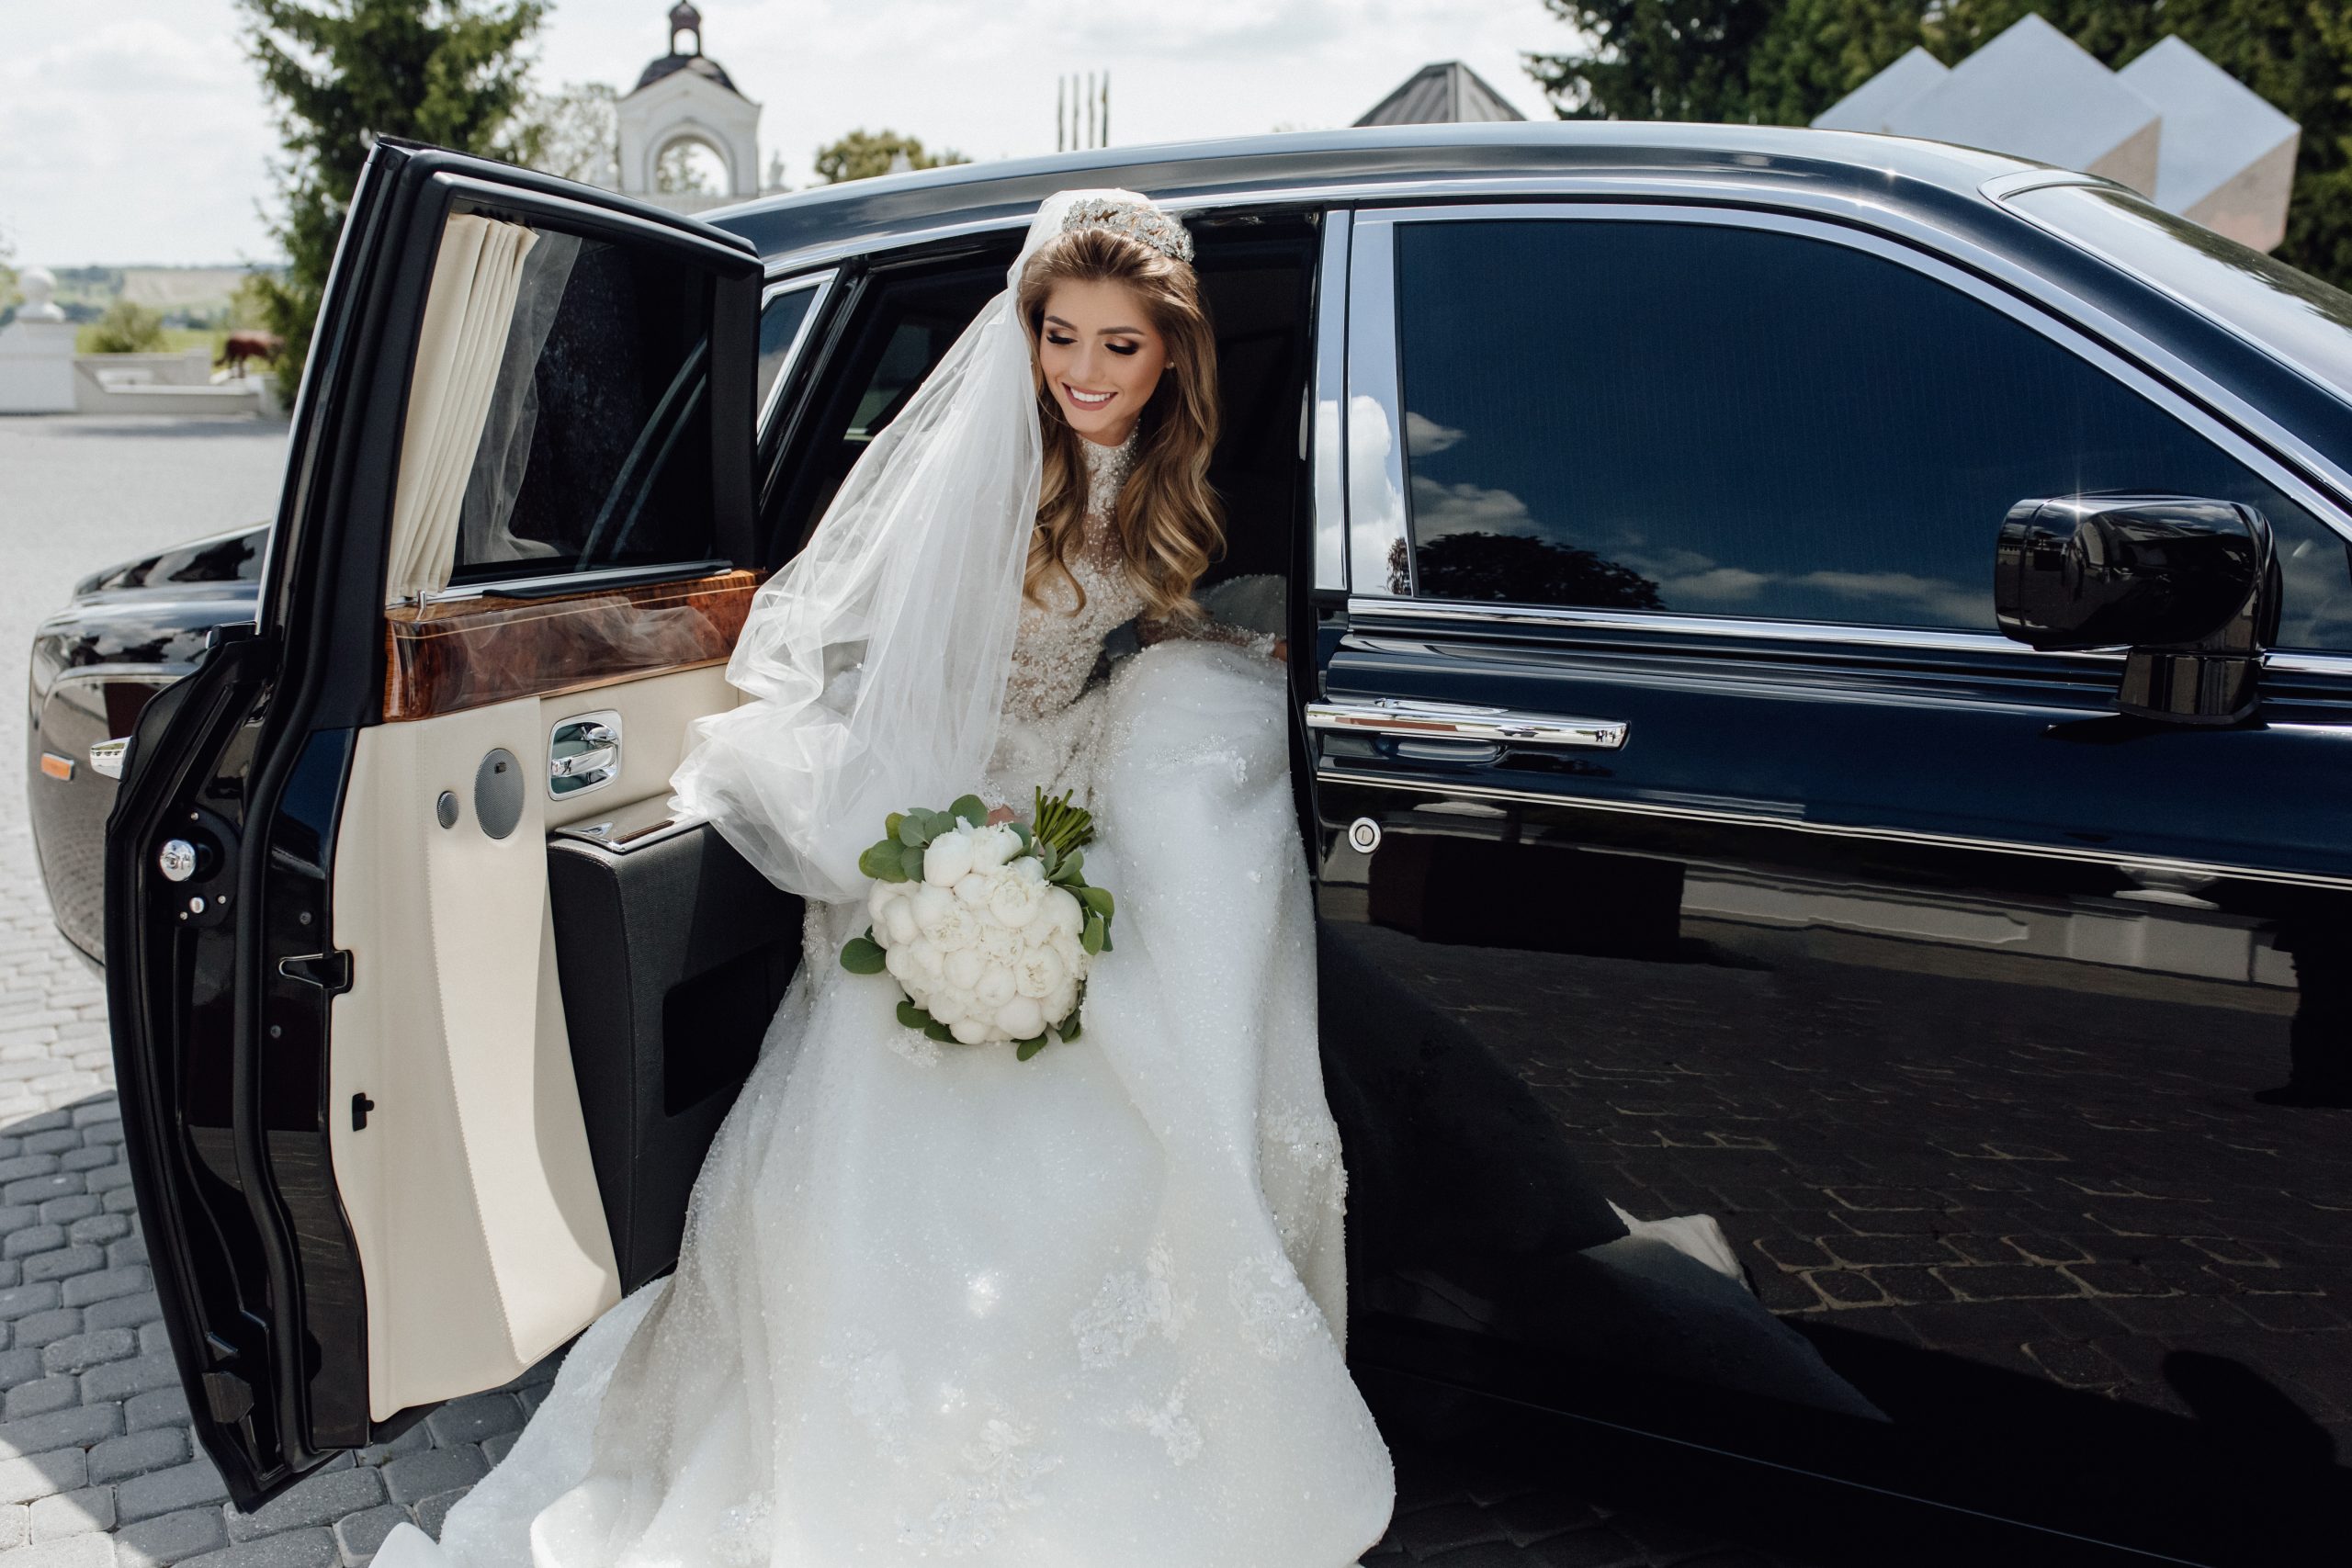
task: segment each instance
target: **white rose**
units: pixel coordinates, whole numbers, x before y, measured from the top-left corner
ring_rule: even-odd
[[[956,897],[967,908],[977,909],[984,907],[991,890],[991,879],[988,876],[974,873],[964,876],[956,882],[954,888]]]
[[[952,886],[972,871],[972,841],[969,832],[959,828],[936,837],[926,848],[923,858],[925,881],[935,886]]]
[[[948,954],[944,964],[944,977],[947,983],[960,989],[968,991],[978,985],[987,965],[981,953],[977,949],[966,948]]]
[[[1029,925],[1045,908],[1045,886],[1009,871],[995,876],[989,902],[989,913],[999,923],[1012,930],[1020,930]]]
[[[953,896],[948,890],[932,885],[926,881],[912,892],[910,902],[916,922],[921,929],[927,932],[934,931],[942,919],[956,907]]]
[[[1013,858],[1022,849],[1020,839],[1009,826],[1000,823],[975,829],[973,833],[973,869],[983,873],[994,871]]]
[[[982,1007],[992,1010],[999,1009],[1013,998],[1018,987],[1014,971],[1001,964],[991,964],[985,967],[975,987],[975,998]]]
[[[1078,1004],[1077,987],[1073,981],[1066,977],[1041,1003],[1041,1011],[1052,1022],[1058,1025],[1069,1020]]]
[[[1079,898],[1066,888],[1053,887],[1046,895],[1046,915],[1053,930],[1074,939],[1080,935],[1083,929],[1085,909]]]
[[[1046,1021],[1036,1000],[1027,997],[1015,997],[997,1010],[993,1018],[996,1026],[1012,1039],[1019,1040],[1034,1037],[1043,1032]]]
[[[1063,961],[1049,944],[1029,947],[1012,972],[1020,995],[1042,999],[1049,996],[1063,983],[1067,971]]]
[[[899,898],[891,901],[887,907],[885,912],[889,944],[895,947],[913,943],[922,933],[909,899]]]
[[[990,1024],[986,1021],[972,1017],[958,1018],[949,1028],[958,1042],[968,1044],[985,1043],[990,1037]]]

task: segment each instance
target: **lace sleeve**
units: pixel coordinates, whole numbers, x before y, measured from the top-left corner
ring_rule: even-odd
[[[1145,647],[1170,640],[1191,640],[1223,643],[1235,646],[1258,656],[1271,658],[1278,639],[1274,634],[1257,631],[1204,616],[1185,618],[1145,616],[1135,622],[1137,639]]]

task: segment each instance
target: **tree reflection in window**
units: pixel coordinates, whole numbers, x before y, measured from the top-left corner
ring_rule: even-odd
[[[1579,607],[1654,610],[1665,608],[1657,583],[1592,551],[1532,537],[1483,532],[1453,533],[1423,542],[1418,553],[1419,592],[1425,596],[1456,600],[1516,601]],[[1397,575],[1401,560],[1392,561],[1392,580]]]

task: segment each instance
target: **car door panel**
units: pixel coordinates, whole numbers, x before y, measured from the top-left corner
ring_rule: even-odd
[[[1902,571],[1898,510],[1867,575],[1802,557],[1741,496],[1770,472],[1676,474],[1654,494],[1714,482],[1721,536],[1751,554],[1733,572],[1676,552],[1675,513],[1596,487],[1567,509],[1529,476],[1654,472],[1615,452],[1587,462],[1574,408],[1510,411],[1510,424],[1435,417],[1380,323],[1400,310],[1383,225],[1358,216],[1350,318],[1349,525],[1357,596],[1323,595],[1318,676],[1306,710],[1317,789],[1328,1071],[1351,1162],[1351,1352],[1375,1387],[1405,1386],[1458,1438],[1507,1426],[1503,1404],[1554,1411],[1582,1467],[1628,1449],[1662,1473],[1729,1483],[1713,1454],[1747,1460],[1757,1497],[1845,1483],[1816,1508],[1899,1495],[1941,1511],[1903,1528],[1912,1555],[1978,1562],[2001,1545],[2088,1560],[2099,1542],[2202,1562],[2295,1561],[2351,1502],[2341,1115],[2311,1088],[2343,1079],[2352,863],[2341,785],[2352,685],[2328,655],[2273,659],[2259,723],[2191,732],[2116,715],[2117,657],[2032,654],[1963,627],[1975,609],[1945,592],[1918,626],[1684,614],[1672,594],[1841,592],[1943,581]],[[2308,538],[2301,626],[2328,633],[2341,507],[2286,473],[2263,473]],[[1611,426],[1682,431],[1688,468],[1706,470],[1711,427],[1683,409],[1610,406]],[[1429,513],[1476,546],[1417,574],[1412,520]],[[1852,363],[1887,405],[1916,395],[1903,356]],[[1636,592],[1608,567],[1645,550],[1658,604],[1567,597]],[[1543,431],[1510,468],[1475,457],[1499,433]],[[2096,447],[2094,421],[2048,429],[2054,457]],[[1543,559],[1545,588],[1510,593],[1511,559]],[[1489,604],[1444,575],[1476,556]],[[2158,458],[2189,451],[2161,432],[2130,448]],[[1980,570],[1988,595],[1997,516],[1984,517]],[[1771,401],[1727,398],[1769,434]],[[1615,280],[1587,272],[1578,297],[1605,299]],[[1841,420],[1837,439],[1867,445],[1877,433]]]
[[[547,875],[547,832],[565,817],[665,789],[691,717],[733,701],[721,670],[749,594],[757,262],[741,240],[606,195],[453,154],[384,143],[363,178],[313,351],[254,637],[230,638],[141,725],[109,838],[110,939],[141,934],[134,963],[113,964],[119,1068],[149,1110],[127,1125],[143,1210],[188,1277],[165,1310],[202,1438],[241,1504],[266,1498],[340,1450],[382,1439],[441,1400],[509,1381],[617,1300],[621,1281],[581,1104]],[[567,237],[580,255],[548,287],[573,323],[410,379],[456,214]],[[444,534],[401,569],[424,593],[387,606],[386,558],[400,510],[401,433],[424,418],[412,398],[437,398],[509,438],[468,478],[462,453],[431,466]],[[599,791],[557,787],[557,723],[609,714],[622,754]],[[507,419],[534,378],[562,418],[558,431]],[[195,837],[187,874],[162,843],[173,832]],[[451,547],[458,582],[443,592],[433,551]],[[610,426],[614,439],[576,451],[582,430]]]

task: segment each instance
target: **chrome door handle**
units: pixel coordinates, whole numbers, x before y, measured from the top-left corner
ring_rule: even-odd
[[[572,716],[556,724],[550,733],[548,772],[549,795],[560,799],[611,784],[621,773],[622,731],[620,714],[610,710]]]
[[[95,742],[88,750],[87,756],[93,772],[102,776],[119,780],[122,774],[126,751],[130,743],[129,736]]]
[[[1305,709],[1309,729],[1374,733],[1383,735],[1614,750],[1625,745],[1629,728],[1625,722],[1568,716],[1533,714],[1503,708],[1408,699],[1374,698],[1310,703]]]

